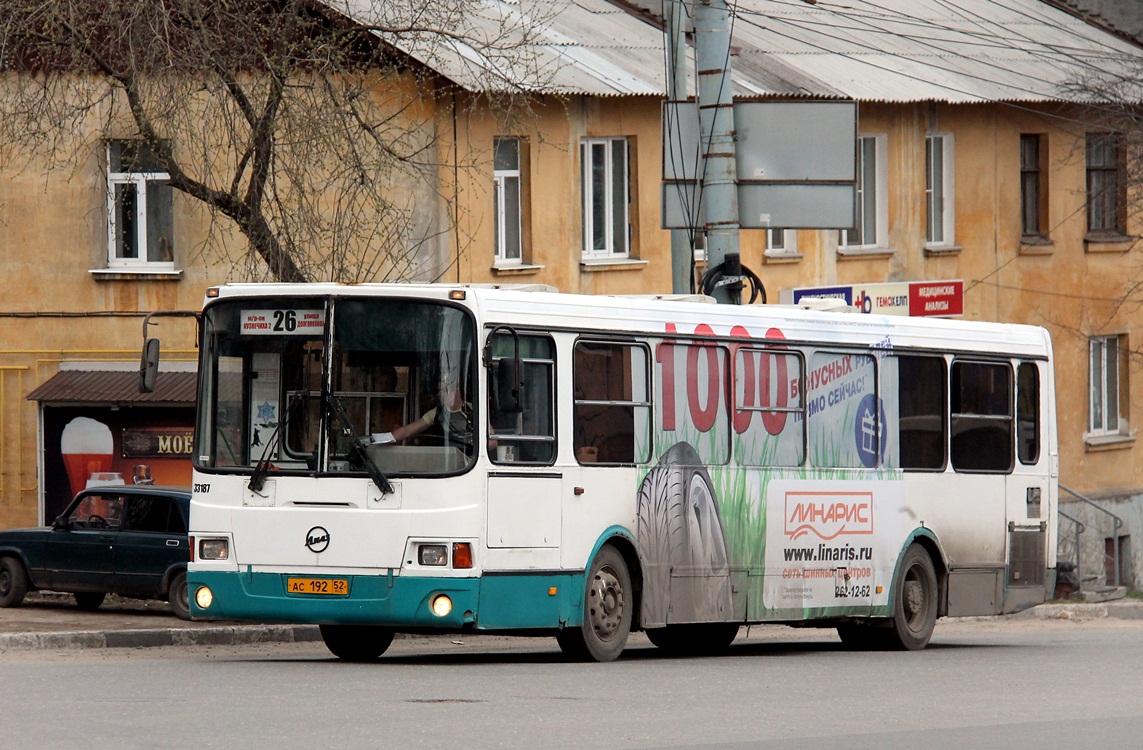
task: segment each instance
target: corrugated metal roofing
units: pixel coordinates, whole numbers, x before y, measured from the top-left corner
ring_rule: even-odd
[[[956,102],[1077,100],[1065,84],[1092,73],[1119,75],[1131,82],[1133,98],[1139,99],[1134,76],[1143,57],[1142,49],[1041,0],[853,0],[844,4],[795,0],[740,0],[734,4],[732,69],[736,96],[841,97],[865,101],[943,101]],[[406,53],[471,91],[517,89],[598,96],[665,94],[664,33],[656,26],[605,0],[484,0],[469,5],[467,15],[449,20],[447,28],[492,42],[513,41],[521,46],[502,55],[440,36],[377,33]],[[428,8],[416,0],[325,0],[329,6],[361,22],[382,24],[410,11],[405,2]],[[692,47],[689,62],[690,91],[694,92]]]
[[[190,405],[196,401],[196,372],[159,372],[153,393],[139,393],[139,375],[137,371],[65,370],[54,375],[28,395],[27,400],[56,403],[78,404],[99,403],[151,405]]]

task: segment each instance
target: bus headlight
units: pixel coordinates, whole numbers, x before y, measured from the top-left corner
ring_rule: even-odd
[[[444,594],[440,594],[431,599],[430,607],[433,614],[438,617],[445,617],[452,611],[452,603],[450,598]]]
[[[419,561],[421,565],[430,566],[442,566],[447,565],[448,559],[447,550],[447,546],[443,544],[421,544],[419,547]]]
[[[198,560],[224,560],[228,559],[228,540],[224,538],[199,539]]]
[[[209,608],[213,601],[213,595],[209,588],[205,586],[201,586],[196,590],[194,599],[197,606],[201,609],[205,610]]]

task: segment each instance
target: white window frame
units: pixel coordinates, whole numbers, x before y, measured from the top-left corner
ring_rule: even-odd
[[[1123,370],[1121,364],[1121,336],[1117,334],[1089,337],[1089,378],[1088,431],[1084,437],[1103,437],[1129,434],[1128,422],[1124,410]]]
[[[585,138],[581,140],[581,200],[583,239],[583,260],[600,260],[628,258],[630,254],[630,183],[631,179],[630,156],[630,145],[626,137],[609,137],[605,138]],[[593,205],[594,189],[590,176],[593,172],[593,146],[604,146],[604,173],[603,220],[606,228],[603,233],[604,247],[597,249],[592,241],[595,234],[595,215],[589,208]],[[619,142],[623,144],[625,158],[623,164],[624,173],[618,181],[614,172],[614,148]],[[615,247],[616,227],[622,227],[620,235],[622,247]],[[617,202],[615,192],[617,185],[624,192]],[[616,203],[621,207],[622,216],[616,216]]]
[[[857,137],[857,175],[855,220],[861,222],[865,214],[864,207],[869,199],[867,185],[872,181],[874,194],[872,198],[874,211],[873,241],[850,244],[849,230],[840,230],[839,235],[839,251],[883,251],[888,248],[887,134],[868,134]],[[875,165],[866,165],[865,144],[871,141],[873,145]]]
[[[170,176],[167,172],[133,172],[113,171],[112,148],[114,143],[128,143],[132,139],[113,139],[105,142],[105,164],[107,176],[107,254],[109,268],[174,269],[173,256],[170,260],[156,261],[148,260],[147,193],[148,182],[169,182]],[[135,193],[135,245],[140,256],[136,258],[123,258],[118,256],[118,243],[119,231],[116,207],[116,187],[124,185],[133,186]]]
[[[798,256],[797,245],[797,230],[777,228],[770,228],[766,230],[766,248],[764,252],[764,257],[775,258],[781,258]],[[778,240],[778,246],[775,246],[775,240]]]
[[[955,245],[954,140],[951,133],[934,133],[926,135],[926,154],[925,163],[926,247],[947,247]],[[939,159],[940,177],[939,181],[934,177],[935,164]]]
[[[523,265],[522,213],[523,209],[521,159],[522,151],[520,137],[505,136],[494,138],[494,219],[495,245],[494,264],[498,267]],[[499,151],[499,144],[502,140],[516,143],[516,169],[497,168],[495,165],[496,155]],[[507,202],[507,187],[514,179],[516,187],[515,247],[509,247],[509,223],[506,210]]]

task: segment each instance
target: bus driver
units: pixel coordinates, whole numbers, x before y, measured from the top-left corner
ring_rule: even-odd
[[[374,433],[369,437],[372,443],[381,445],[400,442],[415,436],[436,425],[449,442],[471,446],[473,433],[471,404],[465,401],[454,376],[443,376],[438,384],[439,405],[426,412],[419,420],[394,428],[391,432]]]

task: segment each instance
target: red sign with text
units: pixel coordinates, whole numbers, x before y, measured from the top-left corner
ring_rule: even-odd
[[[938,316],[959,315],[963,314],[963,280],[930,282],[914,282],[909,285],[909,315],[914,316]]]

